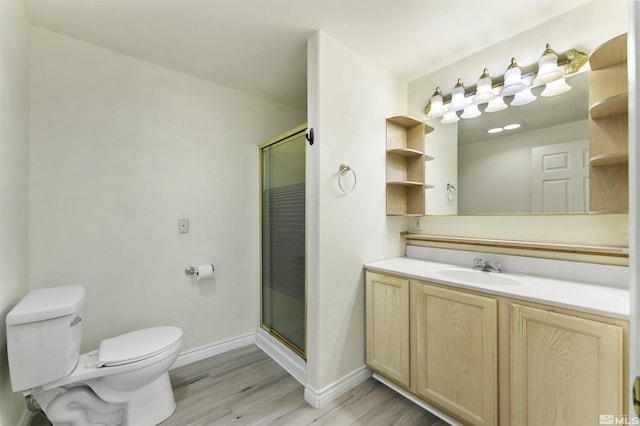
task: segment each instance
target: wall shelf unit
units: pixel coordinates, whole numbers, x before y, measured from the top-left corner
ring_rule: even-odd
[[[590,129],[589,211],[593,213],[628,212],[628,89],[627,62],[627,34],[623,34],[604,43],[593,51],[589,59],[591,70],[589,83]]]
[[[433,187],[425,184],[425,162],[434,159],[430,156],[425,156],[424,150],[425,144],[424,135],[434,130],[423,122],[407,116],[397,116],[386,119],[386,183],[387,215],[405,215],[412,216],[425,214],[425,188]]]
[[[621,93],[598,101],[591,105],[590,110],[590,118],[595,119],[602,118],[614,115],[627,113],[628,107],[628,93]]]

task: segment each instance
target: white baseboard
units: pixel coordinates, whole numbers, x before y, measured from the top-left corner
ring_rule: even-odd
[[[438,417],[452,426],[462,426],[461,424],[444,413],[436,408],[430,405],[419,399],[393,383],[373,372],[373,378],[379,381],[403,396]]]
[[[214,343],[180,353],[177,359],[170,370],[180,367],[226,352],[256,343],[256,333],[251,333],[237,337]]]
[[[256,333],[256,337],[255,342],[257,346],[290,374],[300,383],[305,387],[307,378],[306,362],[291,350],[284,345],[260,327]]]
[[[337,398],[354,387],[368,379],[371,375],[371,370],[364,366],[362,366],[349,374],[317,391],[308,385],[305,387],[304,398],[309,404],[315,408],[320,408],[324,406],[329,402]]]

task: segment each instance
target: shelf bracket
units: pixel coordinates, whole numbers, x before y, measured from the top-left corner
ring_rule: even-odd
[[[309,129],[309,134],[305,134],[305,137],[311,146],[312,145],[314,144],[314,129],[312,128]]]

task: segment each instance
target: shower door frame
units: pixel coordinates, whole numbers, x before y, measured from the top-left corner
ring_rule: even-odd
[[[260,327],[296,354],[306,361],[307,333],[307,321],[308,305],[307,282],[308,264],[306,244],[307,238],[307,212],[305,204],[305,228],[304,279],[304,330],[305,348],[302,350],[292,343],[285,337],[269,326],[265,325],[263,321],[263,283],[263,274],[264,268],[263,261],[264,257],[263,248],[263,196],[264,174],[263,149],[269,147],[274,147],[288,142],[301,136],[305,137],[308,124],[304,123],[258,146],[259,178],[259,235],[260,257],[260,296],[259,300],[260,312]],[[307,195],[306,176],[305,178],[305,203]],[[305,144],[305,163],[306,161],[306,142]]]

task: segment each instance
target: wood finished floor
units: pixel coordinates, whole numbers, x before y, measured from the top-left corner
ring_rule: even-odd
[[[274,361],[255,346],[248,346],[174,370],[171,374],[177,405],[176,412],[161,426],[206,425],[333,425],[339,426],[358,425],[446,426],[447,424],[373,379],[368,380],[321,409],[314,409],[304,399],[304,388]]]
[[[303,399],[304,388],[274,361],[254,345],[229,352],[173,370],[170,374],[178,409],[161,426],[257,425],[291,426],[318,425],[345,426],[349,425],[447,426],[445,422],[436,418],[420,407],[373,379],[368,380],[320,409],[314,409]],[[33,417],[32,426],[47,424]]]

